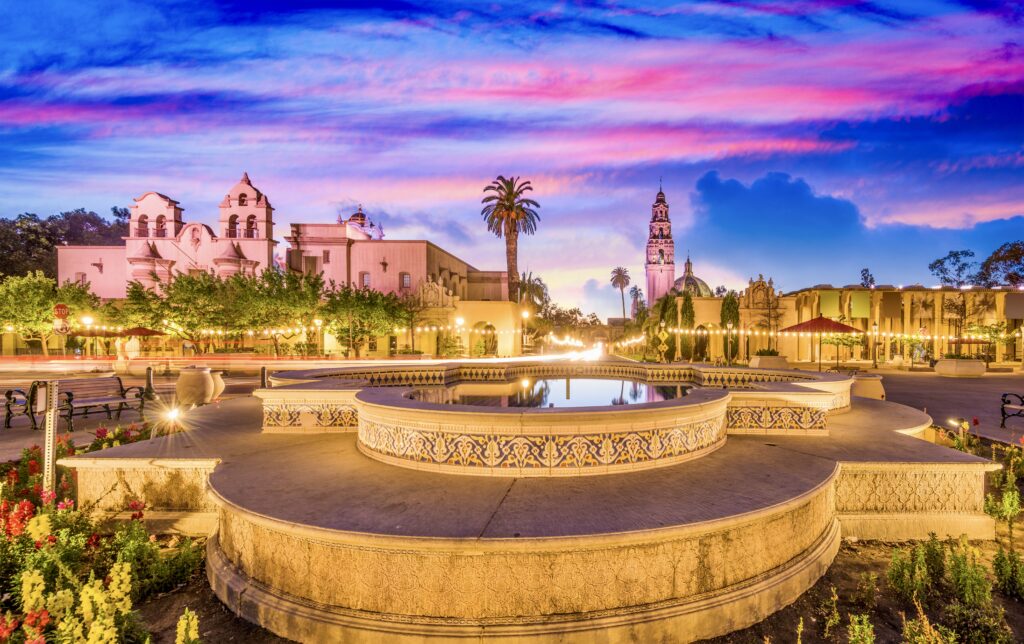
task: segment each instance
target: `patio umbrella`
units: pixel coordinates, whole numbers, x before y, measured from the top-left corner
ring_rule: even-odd
[[[119,334],[122,337],[141,337],[160,336],[167,335],[164,332],[143,327],[134,327],[125,330]]]
[[[778,332],[817,333],[819,341],[818,367],[821,372],[821,335],[824,333],[863,333],[860,329],[847,325],[819,315],[819,317],[782,329]]]

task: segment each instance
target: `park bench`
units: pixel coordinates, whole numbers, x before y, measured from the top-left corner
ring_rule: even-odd
[[[1010,393],[1004,393],[1001,398],[1001,427],[1005,428],[1006,418],[1015,417],[1024,417],[1024,396]],[[1016,398],[1016,402],[1012,401]]]
[[[144,388],[138,386],[124,387],[120,377],[112,375],[92,378],[63,379],[57,380],[58,399],[58,413],[67,420],[67,431],[73,431],[73,417],[77,415],[88,416],[90,411],[100,407],[106,412],[107,418],[112,418],[112,414],[116,413],[118,420],[123,409],[136,407],[141,415],[145,404]],[[45,393],[45,381],[33,381],[27,392],[20,389],[9,389],[5,395],[6,410],[4,427],[9,428],[14,414],[28,415],[33,429],[38,429],[36,415],[44,412],[45,402],[41,398]]]

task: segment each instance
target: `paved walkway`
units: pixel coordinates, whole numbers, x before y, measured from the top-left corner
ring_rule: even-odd
[[[1024,394],[1024,374],[988,374],[981,378],[948,378],[929,373],[878,371],[882,376],[888,400],[926,411],[932,417],[935,424],[951,429],[950,419],[965,418],[972,421],[976,417],[980,423],[973,429],[981,435],[999,441],[1017,443],[1024,434],[1024,418],[1009,419],[1005,429],[1000,429],[1000,395],[1006,392]]]
[[[880,401],[856,399],[853,410],[830,418],[831,436],[730,436],[724,447],[708,455],[673,466],[604,476],[527,478],[451,475],[393,466],[368,458],[355,447],[355,434],[262,434],[259,401],[245,397],[194,410],[186,416],[189,431],[91,454],[85,458],[218,458],[221,462],[210,478],[210,487],[229,501],[260,514],[320,528],[385,535],[466,538],[558,537],[620,532],[692,524],[759,510],[791,499],[827,481],[838,462],[980,463],[984,460],[896,432],[927,424],[927,416],[909,408]]]
[[[42,415],[36,417],[41,429],[33,431],[27,417],[19,415],[13,419],[11,428],[3,430],[0,424],[0,462],[17,459],[24,448],[42,444],[44,437],[42,429]],[[121,419],[107,419],[103,410],[98,410],[86,417],[76,416],[74,421],[75,431],[71,435],[75,444],[80,447],[89,444],[95,437],[94,431],[99,427],[111,428],[119,424],[127,424],[144,420],[135,410],[122,411]],[[222,398],[227,399],[249,395],[258,385],[258,376],[244,377],[230,377],[225,380],[226,388]],[[10,388],[27,389],[34,378],[25,374],[0,372],[0,396]],[[154,383],[157,394],[161,400],[173,400],[175,377],[157,377]],[[144,378],[125,376],[121,378],[125,386],[144,386]],[[63,434],[67,431],[66,423],[60,419],[57,431]],[[147,404],[149,413],[160,407],[156,404]],[[77,374],[73,377],[86,377],[90,374]]]

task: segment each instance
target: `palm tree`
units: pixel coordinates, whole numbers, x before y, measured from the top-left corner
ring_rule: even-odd
[[[626,319],[625,304],[625,289],[630,283],[630,279],[628,269],[620,266],[613,269],[611,273],[611,285],[615,288],[619,289],[622,300],[622,306],[623,318]]]
[[[521,273],[519,285],[519,300],[520,304],[528,304],[536,311],[540,310],[548,299],[547,287],[539,276],[535,277],[530,273]]]
[[[486,222],[488,230],[500,238],[505,237],[507,266],[509,285],[509,299],[514,302],[519,299],[518,289],[519,277],[517,266],[517,248],[519,233],[534,234],[540,218],[536,211],[540,207],[538,202],[524,196],[533,190],[530,181],[520,181],[519,177],[506,178],[500,174],[491,184],[484,188],[484,193],[493,192],[482,199],[483,206],[481,213]]]
[[[630,290],[631,299],[633,303],[634,310],[639,309],[643,301],[643,293],[638,285],[634,285]]]

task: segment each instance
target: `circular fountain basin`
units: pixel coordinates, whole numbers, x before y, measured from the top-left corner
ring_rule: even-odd
[[[542,408],[425,402],[415,396],[478,398],[481,388],[507,393],[490,393],[481,397],[490,402],[508,400],[517,383],[463,384],[441,389],[367,388],[354,395],[359,406],[358,447],[366,456],[395,465],[444,473],[517,477],[593,475],[667,466],[702,456],[722,446],[726,439],[726,409],[730,394],[725,390],[697,389],[680,398],[640,404]],[[675,383],[665,389],[682,392],[684,385]],[[607,381],[617,393],[622,382]]]
[[[636,379],[586,377],[582,378],[558,377],[524,378],[503,382],[458,382],[450,385],[414,388],[407,396],[412,399],[431,403],[485,407],[502,407],[524,409],[544,409],[634,405],[682,398],[694,387],[694,383],[653,383]]]

